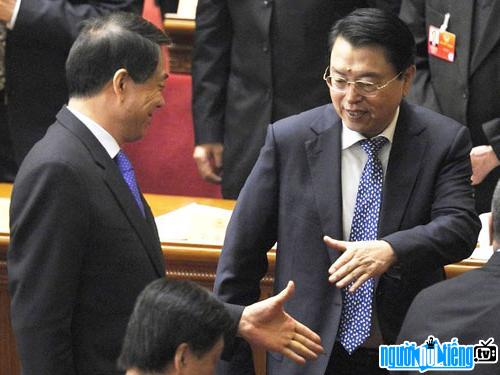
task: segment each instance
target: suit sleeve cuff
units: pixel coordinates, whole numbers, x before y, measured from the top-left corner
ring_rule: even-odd
[[[496,118],[483,124],[482,126],[489,143],[492,147],[498,158],[500,161],[500,118]]]
[[[225,342],[224,349],[221,358],[225,360],[230,360],[234,353],[238,343],[241,339],[237,339],[238,328],[239,324],[243,311],[245,307],[243,306],[227,303],[223,303],[229,313],[234,323],[231,332],[224,338]]]

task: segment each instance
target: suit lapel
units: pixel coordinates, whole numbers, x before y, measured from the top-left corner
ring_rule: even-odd
[[[78,137],[86,147],[96,163],[96,168],[101,170],[104,181],[113,194],[121,209],[143,244],[153,265],[160,276],[164,276],[165,270],[160,244],[152,226],[153,224],[145,219],[137,205],[131,192],[114,162],[106,151],[99,142],[87,128],[67,109],[63,108],[57,115],[58,121]],[[147,219],[151,214],[149,207],[144,200]]]
[[[152,227],[153,223],[148,223],[147,219],[151,216],[149,207],[143,198],[143,201],[147,218],[144,218],[133,197],[133,196],[118,169],[112,160],[108,155],[109,163],[103,171],[104,181],[112,192],[131,225],[135,230],[145,248],[152,263],[160,276],[164,276],[165,270],[160,245]]]
[[[408,105],[403,102],[401,106],[389,159],[383,190],[383,198],[379,222],[379,238],[399,230],[399,228],[418,175],[422,166],[423,157],[427,144],[423,126],[412,119]]]
[[[342,205],[341,182],[341,130],[342,128],[340,119],[333,114],[333,107],[330,105],[325,109],[323,121],[319,121],[311,126],[314,136],[305,142],[305,146],[308,164],[311,173],[312,183],[322,227],[323,233],[337,239],[342,239]],[[338,256],[333,252],[329,251],[328,254],[333,262]]]
[[[472,75],[491,51],[500,41],[500,27],[498,27],[500,12],[500,1],[493,1],[491,11],[488,20],[483,20],[487,22],[483,34],[479,37],[473,52],[470,65],[470,75]]]

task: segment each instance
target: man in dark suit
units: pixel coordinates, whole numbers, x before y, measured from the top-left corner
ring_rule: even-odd
[[[354,0],[290,0],[285,2],[269,0],[198,0],[195,40],[193,59],[193,117],[196,147],[193,154],[200,174],[207,182],[222,183],[222,195],[226,198],[236,199],[258,156],[259,151],[264,143],[267,125],[272,122],[317,106],[328,103],[329,98],[322,81],[321,76],[328,61],[326,46],[328,32],[333,22],[356,8],[379,5],[397,12],[400,1]]]
[[[416,73],[415,82],[407,100],[422,105],[450,117],[467,126],[471,133],[473,147],[471,157],[473,170],[472,181],[476,191],[476,207],[479,213],[489,211],[494,188],[500,176],[500,151],[491,147],[493,140],[484,128],[486,123],[494,121],[497,135],[500,131],[500,99],[498,92],[500,80],[500,29],[497,24],[500,17],[500,2],[489,0],[403,0],[401,8],[400,16],[409,26],[416,39],[417,46]],[[429,28],[433,26],[439,29],[442,25],[446,31],[455,35],[454,60],[450,61],[428,53],[428,38]]]
[[[361,9],[353,12],[335,25],[330,36],[331,58],[325,74],[333,105],[326,105],[277,122],[269,127],[265,143],[258,160],[241,193],[229,225],[217,271],[215,291],[225,301],[241,304],[253,303],[259,296],[259,282],[267,270],[267,251],[277,242],[275,289],[280,289],[289,278],[297,282],[296,298],[287,304],[287,311],[319,333],[327,354],[301,368],[275,353],[268,355],[268,374],[378,374],[378,345],[395,341],[408,306],[421,289],[443,279],[443,266],[468,257],[475,245],[480,225],[475,211],[470,181],[471,167],[468,155],[471,145],[467,129],[450,119],[423,108],[407,104],[403,98],[409,91],[414,72],[414,39],[406,25],[395,16],[376,9]],[[365,296],[363,308],[354,308],[354,313],[366,312],[363,318],[353,322],[347,314],[346,300],[373,283]],[[339,334],[341,321],[364,330],[361,342],[353,346],[342,343],[343,337],[355,337]],[[251,366],[242,350],[234,353],[232,362],[224,365],[230,374],[244,374],[243,369]],[[362,200],[364,193],[373,194],[376,182],[367,186],[364,177],[370,174],[376,163],[380,199]],[[364,145],[382,143],[378,163],[364,152]],[[359,229],[360,223],[372,228],[367,240],[355,241],[355,235],[366,232],[366,228]],[[369,215],[357,210],[371,210]]]
[[[416,342],[418,346],[425,341],[431,335],[439,339],[440,343],[447,342],[456,337],[461,345],[473,345],[478,344],[480,340],[486,341],[490,338],[494,338],[494,344],[500,345],[500,323],[498,318],[500,309],[500,301],[498,290],[500,283],[500,182],[496,188],[492,202],[492,218],[490,217],[491,235],[494,253],[484,267],[467,272],[455,278],[441,282],[424,290],[418,294],[409,309],[398,338],[398,344],[405,341]],[[498,374],[500,370],[500,361],[495,364],[476,364],[472,374]],[[463,374],[463,370],[452,373]]]
[[[15,160],[19,165],[33,145],[42,138],[50,124],[54,122],[55,116],[63,104],[68,102],[68,90],[66,86],[64,65],[70,48],[79,31],[81,20],[115,11],[130,11],[141,14],[143,4],[143,0],[108,0],[100,1],[78,0],[0,0],[0,21],[5,22],[10,30],[7,35],[6,54],[6,93],[8,100],[7,108],[9,129]]]
[[[104,17],[89,20],[71,48],[66,65],[70,99],[67,107],[62,108],[44,138],[35,145],[22,164],[14,185],[11,206],[11,241],[8,256],[9,290],[11,297],[12,324],[24,375],[117,374],[116,362],[128,319],[137,296],[148,283],[165,275],[163,258],[153,216],[135,181],[132,166],[121,149],[124,144],[142,138],[151,121],[153,112],[164,104],[162,90],[167,76],[160,47],[169,41],[165,34],[140,17],[129,13],[114,12]],[[228,306],[236,323],[239,319],[238,333],[265,347],[274,347],[299,362],[312,358],[322,349],[317,335],[284,313],[282,305],[293,293],[294,287],[291,283],[279,298],[269,299],[248,308]],[[280,334],[269,335],[269,329]]]

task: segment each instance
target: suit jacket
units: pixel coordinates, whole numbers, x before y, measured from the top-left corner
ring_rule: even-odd
[[[8,100],[8,115],[9,129],[16,161],[19,165],[33,145],[42,138],[48,128],[55,120],[55,116],[61,107],[68,99],[65,75],[65,62],[71,46],[79,31],[81,20],[113,11],[133,11],[138,13],[142,12],[142,0],[106,0],[102,1],[80,0],[21,0],[19,12],[13,29],[8,32],[6,50],[6,89]]]
[[[398,344],[407,341],[414,341],[419,345],[425,341],[429,335],[439,338],[440,342],[450,341],[455,336],[462,345],[471,345],[478,344],[480,340],[486,340],[493,336],[495,345],[500,344],[500,323],[498,317],[498,313],[500,309],[500,300],[498,290],[500,283],[500,252],[495,252],[485,266],[479,269],[467,272],[455,278],[441,282],[424,290],[418,294],[408,311],[398,338]],[[476,364],[472,374],[489,374],[500,373],[500,363],[494,364]],[[458,371],[453,374],[463,373]]]
[[[236,198],[253,166],[264,142],[267,125],[277,120],[329,102],[329,93],[322,76],[329,61],[327,35],[334,22],[358,7],[365,7],[378,3],[383,7],[397,11],[400,1],[333,0],[290,0],[285,2],[269,0],[262,1],[246,0],[198,0],[192,72],[193,78],[193,115],[196,144],[219,142],[224,144],[222,193],[225,198]]]
[[[11,242],[8,254],[9,285],[12,323],[24,374],[70,375],[75,374],[116,374],[116,360],[120,352],[122,339],[137,296],[148,283],[165,275],[163,258],[153,216],[144,198],[146,217],[142,215],[116,164],[94,136],[72,113],[63,108],[43,139],[32,149],[21,166],[14,185],[11,207]]]
[[[259,298],[259,282],[267,270],[267,252],[277,240],[278,245],[275,272],[275,290],[281,290],[290,279],[296,282],[296,294],[284,307],[291,315],[320,334],[327,354],[301,367],[273,353],[268,356],[268,374],[324,374],[336,336],[342,308],[342,292],[328,282],[328,269],[340,254],[327,248],[323,241],[324,234],[342,240],[341,153],[341,121],[330,104],[284,119],[269,127],[265,144],[257,162],[241,193],[227,230],[224,246],[218,266],[214,291],[225,301],[238,304],[249,304]],[[423,108],[409,105],[402,102],[385,178],[379,225],[379,238],[391,244],[399,261],[380,277],[376,294],[376,306],[384,341],[394,343],[407,309],[414,297],[421,289],[443,279],[443,265],[468,257],[475,245],[480,226],[474,207],[469,178],[471,170],[469,158],[470,140],[467,130],[452,120]]]
[[[490,9],[482,15],[483,19],[475,16],[477,0],[402,0],[400,16],[409,26],[415,37],[417,45],[417,73],[408,100],[425,106],[452,118],[465,125],[470,129],[473,145],[491,144],[491,140],[483,131],[482,124],[493,119],[500,119],[500,97],[497,89],[500,85],[500,32],[498,24],[500,17],[500,2],[492,0]],[[438,27],[443,23],[445,12],[450,14],[448,30],[456,35],[456,52],[455,61],[451,63],[427,54],[428,29],[431,24]],[[477,207],[480,212],[489,211],[492,193],[500,174],[499,167],[477,188]],[[481,33],[478,23],[485,25]]]

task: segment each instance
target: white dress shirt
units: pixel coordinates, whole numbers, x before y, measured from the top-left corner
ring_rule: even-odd
[[[349,239],[359,182],[362,174],[363,169],[367,161],[368,157],[358,142],[367,138],[363,135],[350,129],[342,123],[342,142],[341,165],[342,193],[342,200],[343,204],[342,211],[344,240],[348,241]],[[394,134],[399,113],[399,106],[393,119],[387,128],[377,136],[384,136],[389,142],[385,143],[382,147],[379,154],[379,158],[382,164],[385,179],[389,156],[392,145]]]
[[[107,152],[112,159],[117,155],[120,150],[120,147],[115,139],[101,126],[87,116],[68,106],[67,109],[75,115],[90,131],[97,139]]]

